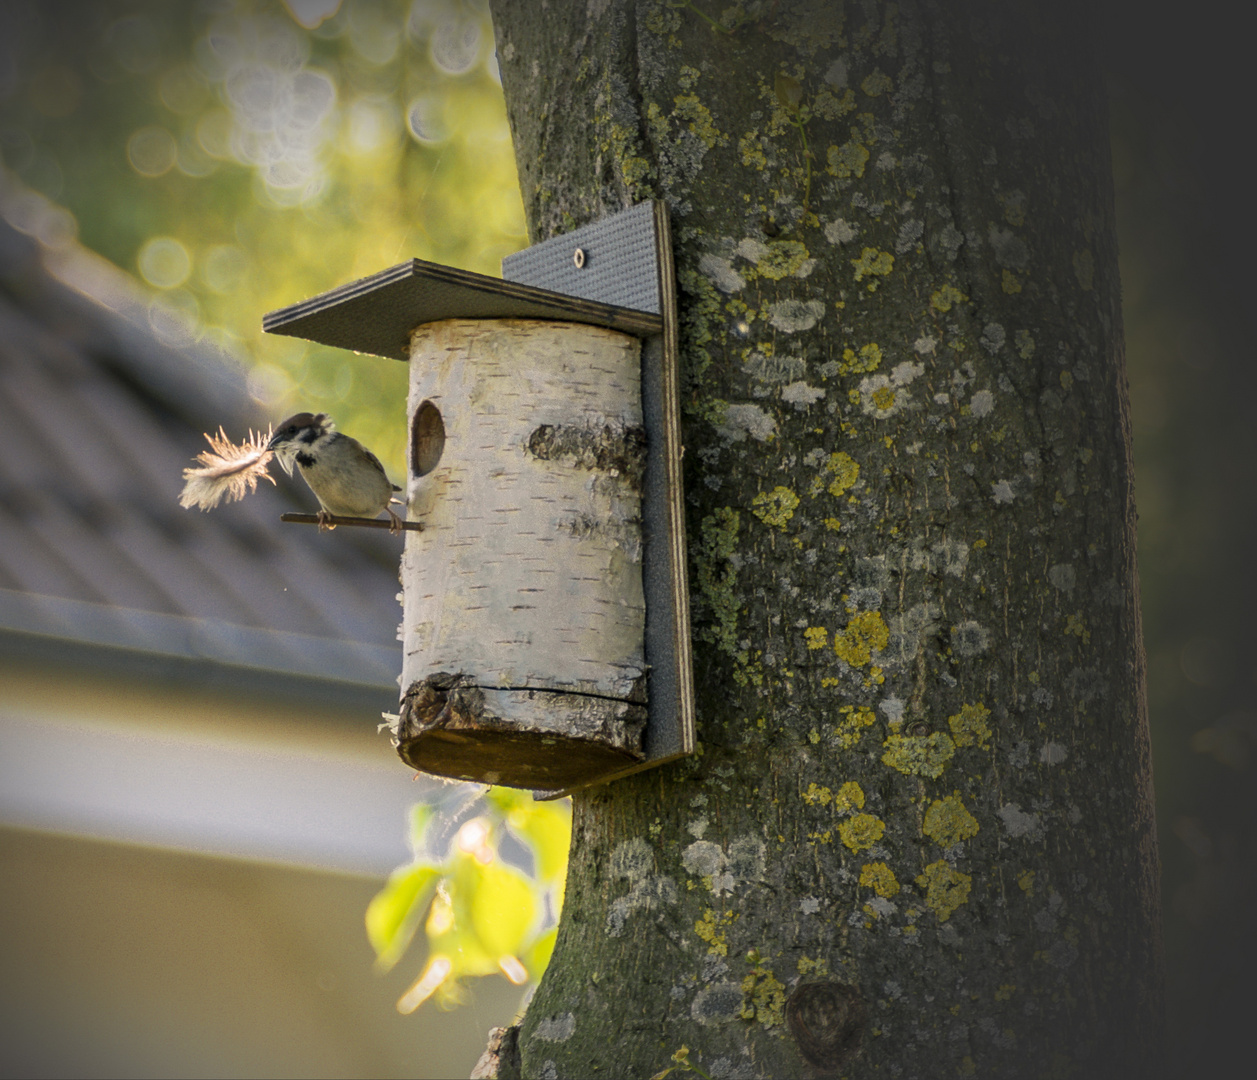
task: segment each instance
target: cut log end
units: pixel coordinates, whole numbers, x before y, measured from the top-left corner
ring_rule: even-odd
[[[588,782],[591,778],[623,770],[643,759],[642,740],[647,714],[644,706],[626,701],[549,690],[509,689],[476,686],[465,676],[438,673],[410,687],[403,700],[398,728],[398,754],[411,767],[437,776],[536,790],[562,790]]]

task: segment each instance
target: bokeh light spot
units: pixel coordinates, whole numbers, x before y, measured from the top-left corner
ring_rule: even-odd
[[[177,148],[174,138],[166,129],[155,125],[142,128],[132,134],[127,143],[127,156],[132,168],[143,176],[154,178],[162,176],[174,166],[177,156]]]
[[[251,397],[266,408],[275,408],[283,402],[292,389],[293,384],[287,372],[283,369],[272,364],[263,363],[251,369],[247,377],[247,386]]]
[[[149,284],[162,289],[176,288],[184,283],[191,273],[192,265],[188,251],[181,242],[172,237],[156,237],[149,240],[140,251],[138,265],[141,275]]]
[[[216,245],[207,251],[201,265],[201,276],[206,285],[213,291],[221,295],[227,295],[240,287],[249,267],[248,257],[243,249],[234,245]]]
[[[359,153],[371,153],[384,147],[396,139],[399,125],[394,106],[387,99],[373,98],[361,98],[351,106],[348,116],[349,139],[352,149]]]
[[[340,0],[284,0],[285,6],[298,24],[307,29],[313,30],[317,28],[326,20],[335,15],[340,6]]]
[[[481,27],[479,21],[456,19],[447,19],[437,25],[430,40],[429,51],[432,62],[439,70],[452,75],[466,74],[479,60],[481,38]]]
[[[418,141],[426,145],[436,145],[445,141],[449,135],[443,98],[435,96],[421,96],[413,99],[407,109],[407,126],[413,137]]]
[[[198,145],[210,156],[219,159],[226,159],[231,157],[230,141],[232,126],[231,114],[225,109],[218,108],[209,111],[201,117],[196,126],[196,137]]]

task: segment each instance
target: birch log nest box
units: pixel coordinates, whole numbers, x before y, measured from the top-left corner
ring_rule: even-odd
[[[681,491],[675,288],[666,207],[648,203],[510,256],[500,280],[415,260],[266,316],[264,329],[410,362],[407,516],[425,528],[407,533],[401,569],[403,592],[401,703],[396,738],[402,760],[425,773],[560,793],[676,759],[695,748]]]

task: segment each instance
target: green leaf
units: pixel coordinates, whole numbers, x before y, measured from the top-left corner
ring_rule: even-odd
[[[471,926],[487,953],[496,960],[506,954],[517,956],[524,951],[534,929],[540,907],[541,892],[522,873],[498,861],[479,868],[478,878],[470,894],[470,910]]]
[[[410,808],[409,834],[409,843],[411,848],[417,855],[425,850],[427,845],[427,830],[437,813],[437,808],[433,805],[422,803],[417,803]]]
[[[776,98],[782,106],[792,111],[797,110],[803,95],[802,83],[796,78],[787,75],[779,71],[774,77],[774,90]]]
[[[529,846],[535,856],[537,876],[547,885],[558,881],[565,875],[571,839],[571,809],[569,800],[558,802],[531,803],[528,807],[517,807],[507,818],[507,824],[519,839]]]
[[[538,982],[549,963],[555,946],[557,935],[557,926],[549,929],[539,936],[533,943],[522,959],[529,972],[530,977],[533,982]]]
[[[438,867],[425,863],[418,863],[394,871],[388,882],[369,903],[365,918],[368,938],[377,955],[377,966],[383,970],[390,970],[408,947],[421,918],[427,909],[441,872]]]

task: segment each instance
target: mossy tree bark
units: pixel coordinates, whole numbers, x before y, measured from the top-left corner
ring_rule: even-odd
[[[651,1076],[681,1048],[711,1076],[1150,1076],[1156,1072],[1160,997],[1157,872],[1134,541],[1134,507],[1104,94],[1080,5],[745,2],[713,20],[720,4],[635,1],[494,5],[500,62],[530,226],[537,241],[649,197],[666,198],[673,214],[682,307],[686,468],[701,746],[699,757],[578,796],[566,903],[556,953],[518,1033],[523,1076]]]

